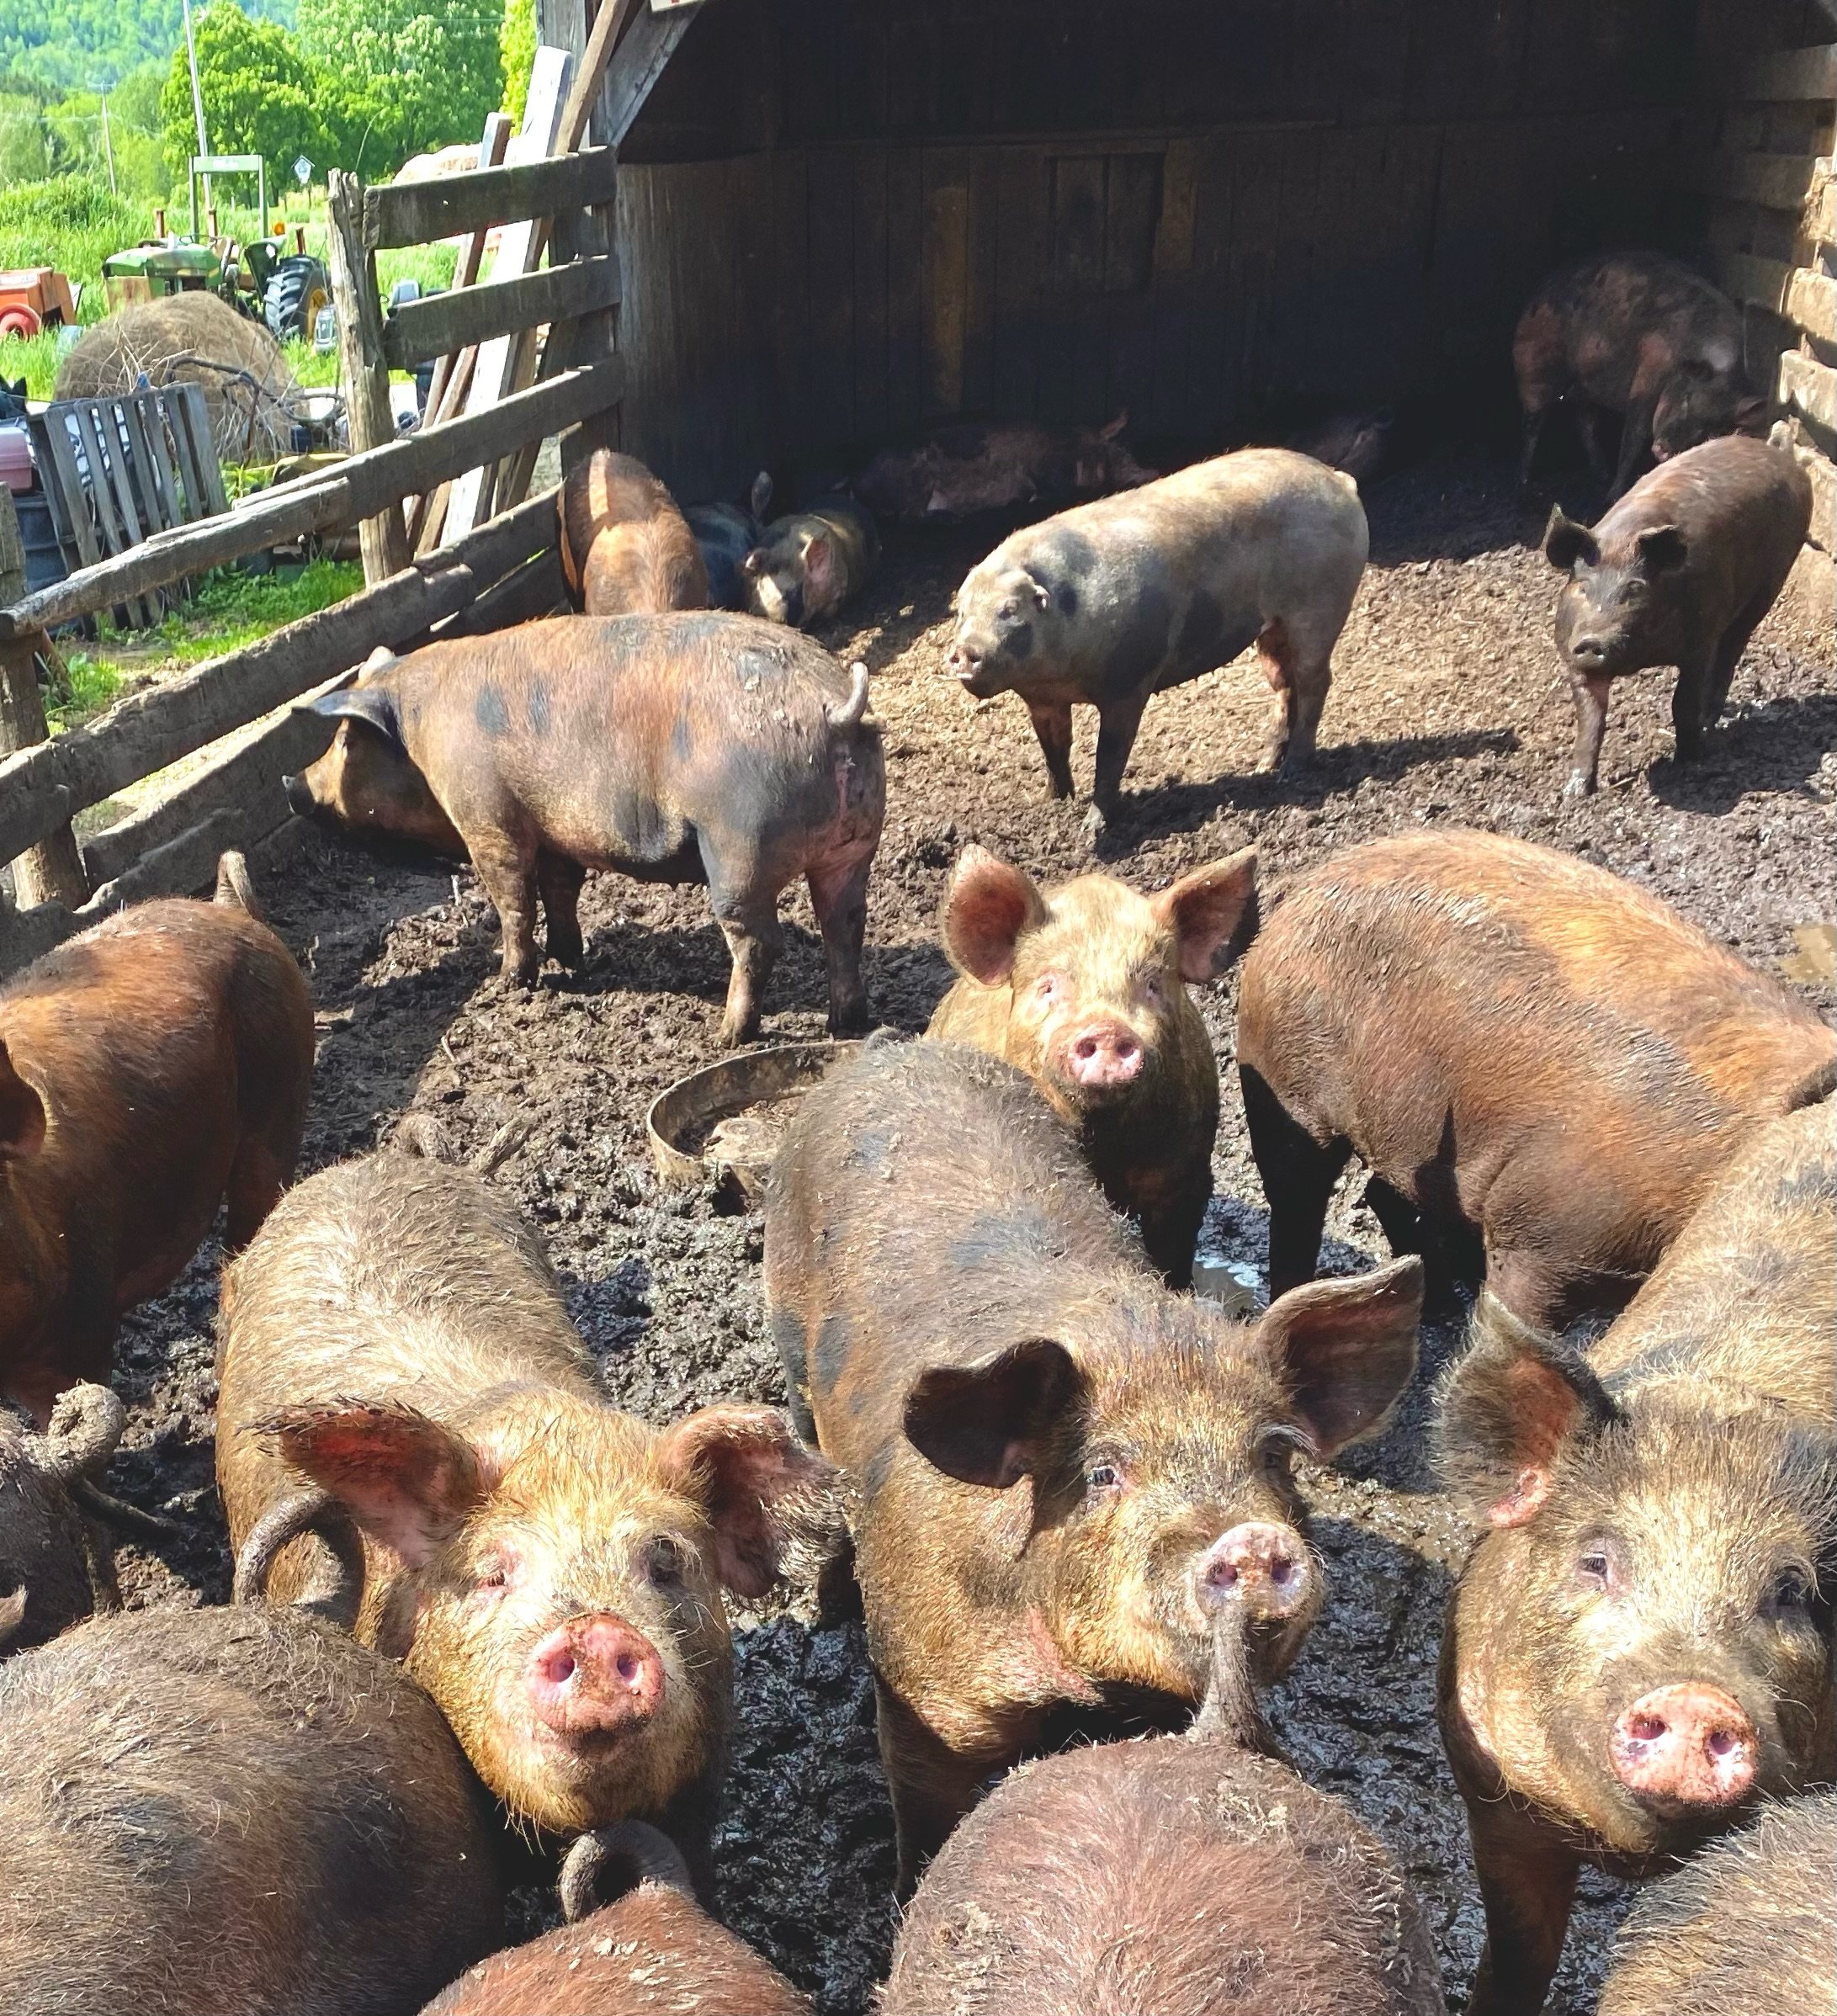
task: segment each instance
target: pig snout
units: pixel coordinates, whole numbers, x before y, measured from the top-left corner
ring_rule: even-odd
[[[969,681],[980,671],[985,661],[985,654],[959,639],[953,643],[945,655],[946,667],[950,673],[962,680]]]
[[[1658,1689],[1642,1696],[1621,1715],[1610,1737],[1610,1759],[1617,1779],[1638,1797],[1675,1806],[1718,1808],[1736,1803],[1751,1790],[1755,1775],[1756,1733],[1748,1715],[1731,1695],[1712,1685],[1689,1681]]]
[[[1143,1045],[1138,1037],[1123,1023],[1099,1020],[1078,1029],[1066,1038],[1064,1049],[1065,1068],[1069,1079],[1085,1090],[1098,1093],[1118,1090],[1134,1082],[1140,1075],[1144,1063]]]
[[[528,1695],[538,1719],[548,1728],[567,1740],[611,1737],[640,1727],[654,1717],[666,1692],[664,1669],[657,1651],[646,1637],[616,1615],[604,1613],[575,1617],[550,1633],[532,1652],[527,1671]]]
[[[1242,1601],[1255,1617],[1282,1623],[1304,1610],[1312,1596],[1314,1575],[1305,1543],[1293,1528],[1273,1522],[1245,1522],[1228,1531],[1201,1557],[1195,1568],[1195,1593],[1201,1610],[1210,1615],[1225,1602]]]
[[[311,790],[302,776],[285,773],[280,780],[284,794],[290,811],[297,817],[311,817],[317,809]]]

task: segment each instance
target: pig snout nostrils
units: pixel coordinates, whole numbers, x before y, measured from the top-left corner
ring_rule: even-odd
[[[1311,1594],[1314,1575],[1305,1544],[1293,1529],[1276,1523],[1247,1522],[1228,1531],[1201,1558],[1196,1568],[1197,1594],[1203,1610],[1212,1610],[1225,1601],[1242,1601],[1259,1616],[1277,1620],[1288,1618],[1303,1607]]]
[[[1131,1082],[1140,1074],[1143,1063],[1143,1046],[1133,1032],[1116,1023],[1093,1024],[1071,1037],[1066,1048],[1070,1074],[1079,1085],[1095,1089],[1118,1087]]]
[[[1649,1692],[1627,1709],[1616,1722],[1610,1741],[1611,1760],[1617,1776],[1634,1795],[1673,1805],[1715,1808],[1734,1803],[1750,1791],[1755,1779],[1757,1739],[1751,1721],[1738,1702],[1721,1689],[1698,1683],[1680,1683]]]
[[[280,780],[284,794],[289,809],[295,816],[309,817],[316,809],[311,791],[301,777],[286,773]]]
[[[555,1732],[567,1737],[610,1735],[645,1722],[656,1711],[664,1697],[665,1679],[661,1660],[649,1639],[614,1615],[603,1615],[574,1618],[543,1638],[531,1655],[527,1674],[529,1698],[538,1718]]]

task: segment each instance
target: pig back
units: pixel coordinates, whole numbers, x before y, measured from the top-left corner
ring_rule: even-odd
[[[475,1781],[436,1708],[401,1670],[328,1627],[295,1615],[220,1610],[143,1611],[96,1621],[0,1668],[0,1876],[8,1903],[0,1919],[0,2005],[11,2011],[119,2010],[154,2016],[233,2010],[240,2016],[396,2016],[494,1942],[501,1914],[500,1881]]]
[[[1096,1191],[1074,1140],[1027,1077],[1002,1062],[958,1044],[931,1039],[901,1042],[877,1038],[804,1097],[767,1186],[766,1288],[774,1324],[792,1319],[803,1337],[812,1401],[826,1453],[852,1467],[900,1434],[904,1399],[914,1375],[925,1366],[966,1363],[1052,1329],[1055,1313],[1120,1269],[1142,1270],[1139,1245]]]
[[[1676,526],[1685,535],[1690,570],[1699,578],[1722,585],[1730,606],[1723,621],[1765,584],[1775,590],[1799,552],[1809,525],[1813,501],[1809,479],[1788,451],[1738,433],[1707,441],[1665,460],[1643,477],[1605,515],[1594,529],[1605,553],[1631,552],[1640,533],[1660,526]]]

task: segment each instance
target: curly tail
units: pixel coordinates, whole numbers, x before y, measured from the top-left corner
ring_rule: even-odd
[[[254,893],[244,855],[237,850],[227,850],[219,857],[214,903],[225,907],[239,908],[255,921],[267,922],[266,915]]]
[[[831,729],[850,730],[862,723],[868,713],[869,675],[865,664],[858,661],[851,666],[852,685],[848,699],[839,705],[826,703],[825,715]]]

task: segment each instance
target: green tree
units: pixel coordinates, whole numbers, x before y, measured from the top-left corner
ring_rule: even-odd
[[[337,93],[337,160],[374,181],[384,179],[416,152],[461,141],[476,141],[486,114],[497,108],[503,91],[499,44],[503,0],[300,0],[299,36],[306,52],[321,64]]]
[[[518,127],[521,125],[526,103],[531,71],[537,44],[536,0],[507,0],[499,35],[503,88],[502,107]]]
[[[0,95],[0,188],[8,188],[42,180],[52,172],[53,151],[40,100],[35,96],[9,93]]]
[[[194,19],[200,86],[211,151],[260,153],[284,170],[300,153],[318,161],[327,158],[327,127],[321,109],[325,82],[289,31],[271,21],[251,19],[230,0],[215,0]],[[167,160],[176,184],[197,147],[194,109],[185,52],[182,46],[174,54],[159,102]]]

